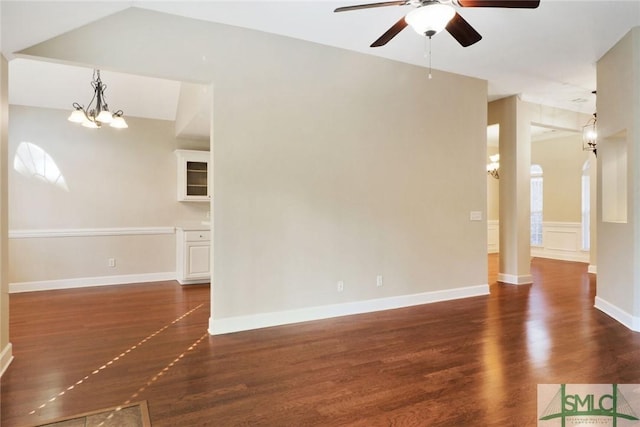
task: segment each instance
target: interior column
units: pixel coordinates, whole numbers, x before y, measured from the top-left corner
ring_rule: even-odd
[[[499,182],[499,223],[500,249],[498,281],[510,284],[532,284],[530,268],[530,176],[531,140],[530,135],[531,115],[527,105],[516,96],[512,96],[490,103],[488,125],[499,123],[500,184]]]

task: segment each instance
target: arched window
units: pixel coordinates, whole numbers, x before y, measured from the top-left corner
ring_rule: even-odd
[[[581,188],[581,215],[582,242],[581,246],[583,251],[590,251],[590,162],[588,159],[584,164],[582,169]]]
[[[68,192],[69,189],[61,172],[52,157],[43,149],[39,146],[30,142],[21,142],[17,147],[14,159],[14,169],[19,173],[27,177],[31,177],[56,186]]]
[[[531,217],[530,221],[531,229],[531,246],[542,246],[543,238],[543,172],[541,166],[534,163],[531,167],[531,184],[530,191],[531,201],[530,205]]]

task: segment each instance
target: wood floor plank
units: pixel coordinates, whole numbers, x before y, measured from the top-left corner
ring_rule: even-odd
[[[11,339],[16,358],[1,380],[1,426],[31,426],[58,418],[133,401],[147,400],[153,426],[519,426],[536,426],[536,388],[538,383],[640,383],[640,336],[593,308],[596,282],[585,264],[541,259],[532,259],[533,285],[514,286],[496,283],[498,257],[489,255],[490,295],[459,300],[211,337],[206,334],[210,308],[208,285],[182,286],[169,282],[42,292],[11,295]]]

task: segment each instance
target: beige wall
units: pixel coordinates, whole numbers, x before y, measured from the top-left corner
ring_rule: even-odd
[[[486,209],[484,158],[485,83],[438,72],[430,82],[419,68],[336,50],[292,43],[281,46],[299,55],[286,68],[270,62],[269,75],[278,72],[286,88],[250,79],[241,93],[216,89],[214,148],[215,241],[214,278],[219,290],[214,296],[214,313],[224,317],[285,310],[439,290],[486,283],[486,260],[480,256],[486,249],[484,224],[469,222],[469,211]],[[304,70],[305,57],[318,57],[316,68]],[[252,126],[242,128],[236,117],[252,117]],[[374,279],[381,273],[386,283],[382,289],[376,288]],[[345,293],[336,294],[336,281],[345,281]]]
[[[214,277],[212,301],[214,319],[451,289],[487,284],[486,221],[470,222],[470,211],[486,212],[486,82],[436,71],[431,81],[422,68],[283,37],[145,11],[131,9],[28,50],[29,54],[91,64],[106,64],[115,69],[214,85],[213,136],[214,180]],[[135,40],[136,44],[104,44],[104,32],[118,27],[120,40]],[[384,275],[384,287],[375,287],[377,274]],[[336,293],[336,281],[344,280],[345,291]],[[166,27],[181,38],[166,37]]]
[[[543,170],[543,222],[581,222],[581,181],[583,164],[589,159],[589,155],[594,156],[590,152],[582,151],[582,143],[580,133],[569,137],[555,138],[532,142],[531,147],[531,163],[540,165]]]
[[[12,358],[12,354],[11,345],[9,341],[9,316],[8,273],[9,266],[8,259],[8,205],[7,201],[8,183],[7,175],[8,117],[8,65],[4,56],[0,55],[0,375],[4,372]]]
[[[46,235],[26,238],[11,238],[10,243],[11,269],[9,273],[11,283],[132,274],[175,272],[175,238],[173,234],[150,235],[94,236],[91,230],[157,227],[173,227],[180,221],[205,219],[209,205],[177,202],[176,177],[177,159],[173,152],[177,148],[191,148],[208,149],[207,142],[175,139],[173,122],[126,117],[130,128],[123,130],[108,128],[92,130],[67,121],[68,111],[16,106],[11,106],[9,140],[9,228],[13,233],[36,232]],[[32,143],[48,155],[47,171],[51,172],[54,162],[64,179],[65,187],[17,171],[15,167],[17,149],[21,143]],[[73,237],[47,237],[46,233],[69,229],[86,231],[87,236]],[[116,268],[107,267],[107,258],[116,258]],[[36,148],[31,150],[33,159],[40,159]],[[31,159],[23,156],[28,163]]]
[[[597,100],[598,120],[598,200],[603,202],[598,204],[598,283],[596,306],[636,330],[640,330],[640,263],[638,263],[640,242],[640,138],[640,27],[635,27],[598,61],[598,96]],[[626,207],[620,212],[622,221],[603,220],[603,212],[609,207],[604,204],[619,202]],[[627,170],[617,185],[607,185],[604,177],[618,170]],[[623,154],[618,151],[618,146],[622,149]]]

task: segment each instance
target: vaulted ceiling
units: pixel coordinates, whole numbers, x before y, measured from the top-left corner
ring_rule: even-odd
[[[278,34],[426,67],[429,63],[425,57],[426,39],[407,28],[385,46],[371,49],[371,43],[410,10],[412,6],[398,6],[334,13],[335,7],[363,3],[356,1],[206,1],[90,1],[76,2],[54,1],[43,2],[3,0],[0,4],[0,41],[4,55],[10,60],[10,103],[56,108],[70,108],[70,101],[81,101],[90,94],[91,70],[16,58],[16,52],[129,7],[140,7],[196,19],[222,23]],[[483,40],[464,49],[446,31],[432,38],[432,64],[434,68],[483,79],[489,82],[489,101],[516,94],[527,101],[589,114],[595,111],[596,61],[634,26],[640,25],[640,0],[542,0],[539,9],[459,8],[458,12],[482,34]],[[105,71],[102,78],[109,84],[110,97],[130,115],[171,120],[175,118],[180,86],[177,82]],[[144,96],[128,97],[131,85],[144,90]],[[105,34],[116,43],[125,43],[114,28],[113,34]]]

